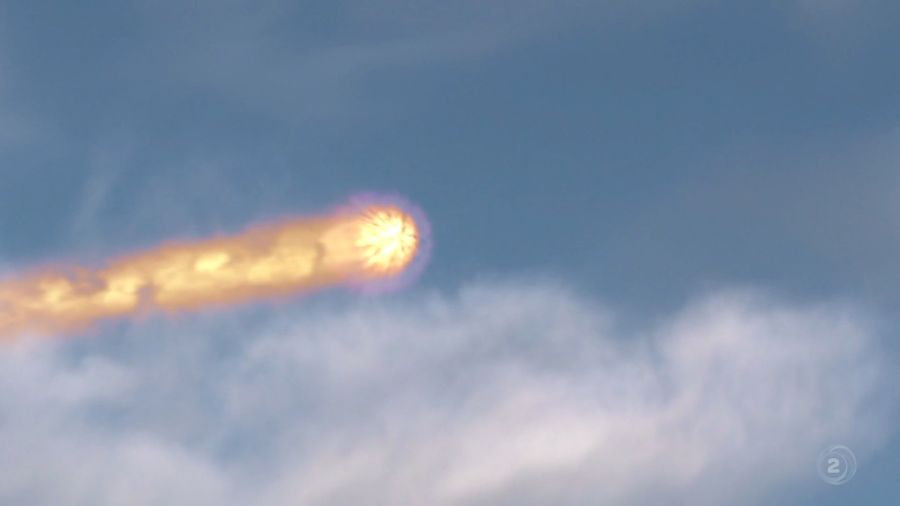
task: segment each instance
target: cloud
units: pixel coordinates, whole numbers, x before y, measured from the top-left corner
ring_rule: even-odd
[[[782,486],[815,486],[814,464],[818,451],[834,441],[852,446],[861,460],[889,434],[886,414],[871,407],[886,404],[889,381],[874,327],[860,311],[836,304],[800,305],[755,292],[724,292],[693,302],[674,315],[642,330],[623,331],[603,304],[555,283],[475,283],[452,295],[432,293],[394,299],[306,304],[263,314],[254,310],[200,316],[178,321],[149,321],[93,338],[12,343],[0,351],[0,502],[32,505],[71,504],[455,505],[460,504],[759,504],[766,492]]]
[[[640,7],[618,2],[603,2],[593,5],[571,0],[467,0],[451,3],[413,3],[396,0],[336,2],[310,9],[282,0],[255,2],[235,0],[226,2],[196,2],[187,10],[182,2],[138,3],[135,8],[150,30],[152,42],[136,67],[130,67],[138,80],[156,83],[161,89],[202,90],[210,96],[229,99],[253,110],[288,121],[355,117],[373,111],[374,104],[390,100],[392,105],[376,109],[380,117],[402,106],[405,90],[399,98],[381,86],[385,81],[404,84],[403,71],[450,64],[485,61],[549,34],[584,26],[595,32],[615,20],[652,17],[673,8],[666,2],[654,2]]]

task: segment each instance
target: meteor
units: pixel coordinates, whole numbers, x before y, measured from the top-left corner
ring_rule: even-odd
[[[397,199],[367,197],[357,199],[333,212],[317,216],[291,218],[249,228],[238,234],[199,240],[171,242],[158,247],[113,259],[96,268],[74,265],[60,265],[41,268],[20,276],[0,281],[0,338],[26,333],[62,333],[82,329],[100,321],[153,311],[174,312],[196,310],[213,305],[233,304],[292,295],[340,285],[364,288],[385,286],[407,278],[424,265],[429,228],[424,217],[415,207]]]

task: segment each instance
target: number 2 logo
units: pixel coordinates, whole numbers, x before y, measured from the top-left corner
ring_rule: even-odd
[[[832,457],[827,460],[828,466],[826,472],[830,475],[837,475],[841,473],[840,466],[840,461],[837,457]]]
[[[841,485],[851,480],[855,474],[857,469],[857,463],[855,455],[847,446],[835,445],[828,448],[820,454],[817,464],[818,472],[823,481],[832,485]]]

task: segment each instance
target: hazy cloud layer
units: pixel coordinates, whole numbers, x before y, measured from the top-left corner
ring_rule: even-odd
[[[480,283],[452,295],[439,294],[334,307],[285,305],[278,315],[223,315],[172,322],[149,322],[91,339],[18,342],[0,349],[0,503],[33,505],[254,504],[278,505],[639,504],[756,504],[773,488],[819,486],[813,467],[818,452],[833,441],[852,445],[862,458],[887,435],[888,377],[873,326],[854,309],[832,304],[798,305],[750,292],[721,293],[695,302],[650,329],[639,333],[621,331],[602,304],[563,287],[547,283]]]

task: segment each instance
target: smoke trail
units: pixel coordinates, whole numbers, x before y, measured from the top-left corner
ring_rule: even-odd
[[[303,292],[336,285],[369,286],[400,279],[424,262],[428,228],[423,216],[415,208],[396,199],[370,198],[360,199],[325,216],[295,218],[250,228],[239,234],[202,240],[169,243],[156,248],[115,259],[96,269],[73,265],[50,267],[0,282],[0,338],[25,332],[56,333],[79,329],[101,320],[130,315],[149,310],[177,311],[192,310],[215,304],[230,304]]]

